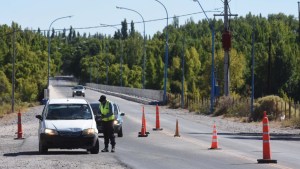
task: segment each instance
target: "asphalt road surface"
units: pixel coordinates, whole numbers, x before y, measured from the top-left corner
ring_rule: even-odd
[[[116,153],[109,153],[89,154],[84,150],[71,150],[49,149],[49,154],[41,155],[38,152],[38,140],[37,133],[38,121],[34,116],[41,113],[43,106],[35,107],[23,115],[25,119],[23,126],[25,140],[14,140],[16,127],[16,120],[2,119],[0,126],[3,130],[0,135],[1,139],[0,144],[0,168],[100,168],[135,168],[152,169],[156,168],[163,169],[190,169],[194,168],[201,169],[240,169],[275,168],[286,169],[291,168],[295,169],[300,168],[300,138],[299,134],[287,134],[279,133],[271,136],[271,151],[272,159],[278,160],[278,164],[258,164],[257,159],[262,159],[262,143],[261,134],[251,130],[247,131],[241,130],[247,124],[242,124],[232,123],[228,121],[220,121],[211,117],[195,115],[189,113],[185,110],[174,110],[164,107],[160,107],[160,124],[163,131],[154,131],[156,120],[155,111],[155,106],[149,105],[145,105],[111,96],[107,95],[107,98],[119,104],[121,111],[125,112],[123,127],[123,138],[116,137]],[[51,97],[72,97],[71,87],[56,87],[52,89]],[[212,127],[215,121],[218,132],[218,142],[220,150],[209,150],[212,140]],[[138,137],[138,133],[141,129],[142,107],[144,106],[146,117],[146,130],[151,133],[146,137]],[[85,98],[91,102],[97,101],[102,94],[91,90],[87,90]],[[179,123],[178,126],[180,137],[174,137],[176,126],[176,119]],[[104,146],[102,137],[100,134],[100,150]],[[261,126],[253,126],[261,130]]]

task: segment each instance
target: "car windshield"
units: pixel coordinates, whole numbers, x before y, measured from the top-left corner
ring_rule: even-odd
[[[75,86],[74,89],[83,89],[83,86]]]
[[[84,119],[92,119],[92,114],[88,104],[50,104],[48,107],[48,112],[46,118],[46,119],[51,120],[65,120]]]

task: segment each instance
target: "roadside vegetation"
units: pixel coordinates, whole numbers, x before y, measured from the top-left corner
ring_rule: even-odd
[[[40,104],[37,102],[28,103],[26,102],[18,102],[20,103],[15,103],[15,111],[14,113],[16,113],[20,111],[20,112],[24,112],[25,111],[30,107],[36,106]],[[8,114],[13,113],[12,111],[12,105],[9,103],[4,103],[6,104],[1,104],[0,107],[0,118],[1,118]]]
[[[215,32],[215,70],[216,78],[220,91],[214,111],[214,116],[238,117],[248,121],[260,120],[262,110],[269,106],[280,108],[281,104],[286,105],[293,105],[300,100],[300,42],[298,21],[295,16],[288,16],[281,14],[272,14],[267,17],[249,14],[244,17],[231,19],[230,24],[232,36],[232,46],[230,52],[230,98],[223,97],[223,69],[224,54],[222,46],[222,33],[224,28],[222,19],[214,20],[210,23],[205,20],[195,22],[192,18],[186,20],[184,25],[179,25],[179,20],[175,15],[172,23],[168,25],[169,42],[167,91],[169,95],[169,104],[173,107],[181,107],[179,95],[184,92],[186,98],[184,105],[188,110],[208,114],[210,101],[206,98],[210,98],[211,66],[211,35],[210,24],[214,24]],[[51,45],[50,75],[73,75],[83,84],[88,82],[120,86],[122,81],[122,86],[136,88],[142,88],[143,63],[143,37],[141,33],[135,30],[135,22],[128,23],[125,18],[120,24],[120,28],[112,37],[99,32],[93,35],[80,33],[72,27],[60,30],[54,28],[50,31]],[[15,100],[19,103],[26,102],[30,103],[40,101],[43,97],[43,92],[47,84],[48,46],[47,30],[23,28],[15,22],[10,25],[0,25],[0,111],[6,113],[12,98],[12,74],[13,70],[12,57],[15,52]],[[162,90],[164,85],[165,46],[166,28],[162,32],[158,32],[151,36],[147,36],[146,41],[145,88],[149,89]],[[254,33],[255,40],[254,47],[255,64],[254,68],[255,82],[255,111],[260,113],[254,113],[250,118],[250,102],[252,33]],[[283,111],[270,108],[270,118],[278,120]],[[293,120],[293,110],[291,106],[291,114],[285,111],[285,119]],[[105,76],[108,69],[108,77]],[[281,96],[279,98],[270,95]]]
[[[253,113],[251,113],[251,98],[243,98],[235,95],[228,97],[223,96],[216,99],[213,113],[210,112],[210,100],[206,99],[200,99],[192,100],[187,97],[185,99],[187,100],[184,108],[190,109],[188,110],[197,114],[201,114],[213,116],[221,116],[225,118],[233,118],[238,121],[247,123],[261,121],[263,118],[263,114],[266,110],[268,117],[269,121],[280,122],[281,126],[284,127],[300,128],[300,106],[299,102],[296,102],[290,98],[284,97],[282,98],[278,96],[272,95],[267,96],[256,99],[253,108]],[[169,96],[172,100],[169,105],[172,108],[177,108],[181,107],[181,97],[173,95],[174,96]]]

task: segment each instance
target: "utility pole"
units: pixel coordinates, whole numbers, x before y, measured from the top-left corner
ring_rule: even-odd
[[[255,92],[254,83],[254,67],[255,63],[254,52],[255,34],[254,33],[254,27],[253,25],[252,36],[252,48],[251,53],[252,59],[251,74],[252,78],[251,83],[251,91],[252,89],[251,96],[251,115],[253,115],[254,111],[254,90]]]
[[[224,31],[222,35],[222,43],[224,51],[224,94],[225,96],[229,96],[230,95],[229,91],[230,87],[230,78],[229,74],[230,62],[229,52],[231,47],[231,34],[229,30],[229,21],[228,17],[231,16],[239,16],[236,14],[229,14],[229,7],[228,0],[224,0],[224,14],[216,14],[213,16],[224,16]]]
[[[268,67],[267,82],[267,93],[265,94],[270,95],[271,93],[271,50],[272,44],[271,39],[269,36],[268,51]]]
[[[184,68],[185,60],[184,61],[185,53],[185,35],[184,33],[183,42],[182,57],[182,83],[181,98],[181,108],[184,109],[184,72],[185,72]]]
[[[13,29],[13,57],[12,66],[13,64],[12,70],[13,68],[12,73],[12,113],[16,112],[15,111],[15,61],[16,49],[15,45],[16,37],[16,31],[14,27]],[[13,26],[15,27],[14,24]]]
[[[297,44],[300,44],[300,1],[298,1],[298,10],[299,14],[298,17],[299,23],[298,36],[298,41],[299,43]]]

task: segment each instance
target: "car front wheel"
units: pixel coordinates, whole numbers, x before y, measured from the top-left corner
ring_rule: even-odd
[[[123,134],[122,127],[121,127],[118,133],[118,137],[123,137]]]
[[[98,154],[99,152],[99,143],[98,138],[94,147],[88,150],[92,153],[90,154]]]
[[[39,143],[39,153],[44,154],[46,154],[48,152],[48,148],[45,146],[40,142]]]

